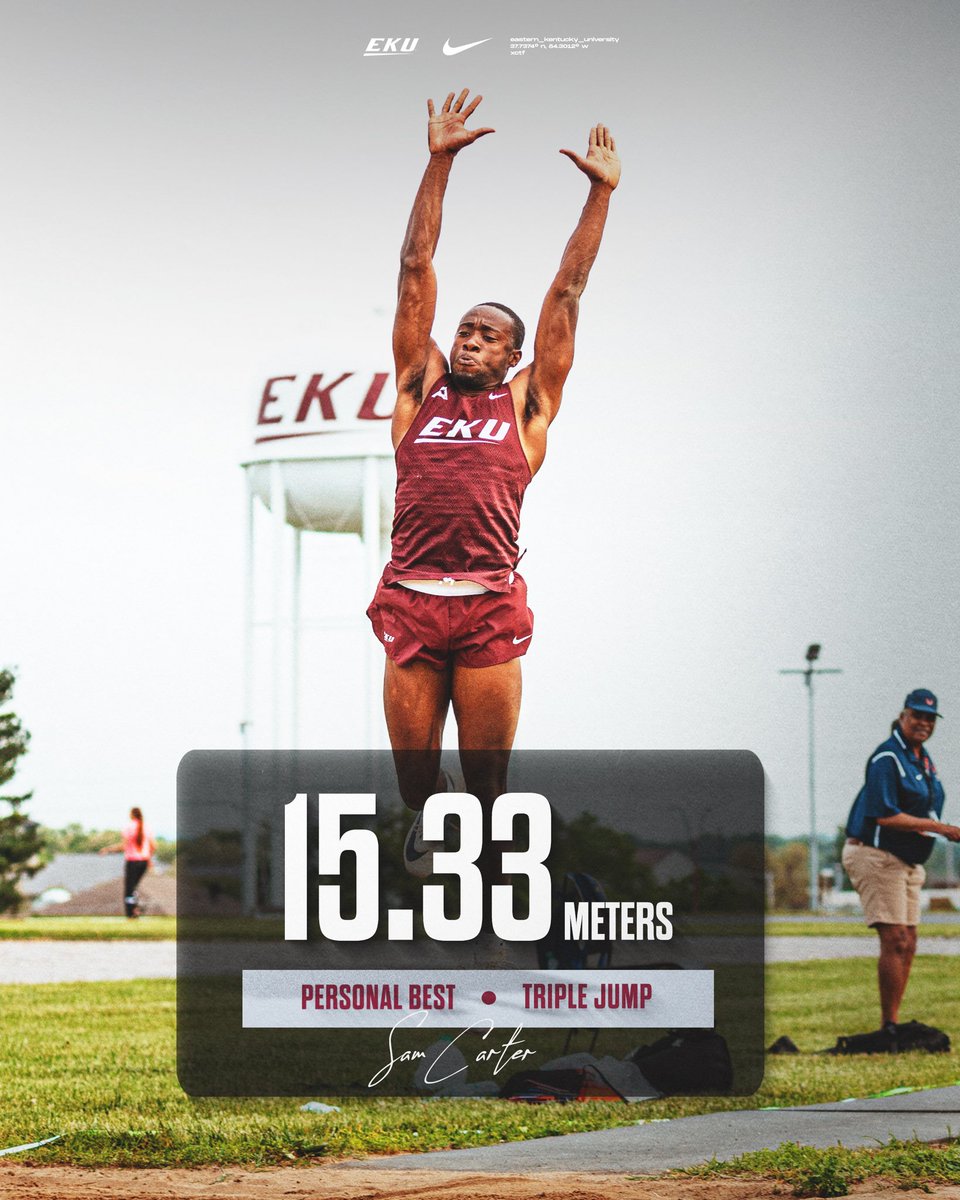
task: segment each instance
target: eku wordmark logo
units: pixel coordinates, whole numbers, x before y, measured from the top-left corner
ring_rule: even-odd
[[[419,41],[418,37],[374,37],[369,40],[363,56],[386,56],[413,53]]]

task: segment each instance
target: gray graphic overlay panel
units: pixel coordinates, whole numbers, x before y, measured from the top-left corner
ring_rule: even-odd
[[[419,878],[405,860],[418,856],[408,832],[416,814],[402,805],[390,752],[194,751],[182,760],[178,778],[178,1075],[192,1095],[496,1095],[518,1074],[601,1063],[621,1079],[624,1094],[748,1094],[760,1086],[763,1064],[763,770],[754,754],[737,751],[523,751],[511,756],[508,792],[486,808],[466,791],[456,758],[444,763],[455,789],[428,801],[434,873]],[[495,870],[475,866],[480,846],[493,842]]]

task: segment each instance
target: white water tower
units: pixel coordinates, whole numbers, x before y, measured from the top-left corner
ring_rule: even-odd
[[[364,613],[389,552],[395,479],[389,420],[395,397],[389,371],[351,363],[333,371],[312,370],[270,377],[261,386],[250,453],[243,465],[246,482],[246,551],[243,715],[241,725],[244,747],[293,748],[323,745],[323,720],[313,711],[309,731],[301,728],[304,710],[321,697],[328,713],[342,709],[354,714],[352,738],[335,737],[334,745],[375,747],[383,744],[381,695],[383,658]]]

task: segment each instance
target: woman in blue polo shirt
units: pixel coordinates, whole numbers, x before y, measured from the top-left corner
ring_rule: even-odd
[[[936,696],[927,689],[916,689],[907,695],[902,712],[892,726],[891,736],[876,749],[868,761],[864,785],[854,802],[846,827],[847,841],[842,854],[842,863],[861,899],[867,924],[877,929],[880,941],[878,972],[882,1028],[890,1034],[895,1049],[896,1024],[915,952],[920,908],[920,890],[926,874],[922,865],[931,854],[936,835],[960,842],[960,827],[940,821],[945,793],[924,744],[931,737],[939,714]]]

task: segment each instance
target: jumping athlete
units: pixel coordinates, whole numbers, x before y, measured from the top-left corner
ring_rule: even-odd
[[[384,690],[385,714],[403,801],[419,811],[432,793],[451,789],[439,769],[442,733],[448,710],[453,705],[466,790],[479,798],[485,811],[506,788],[507,765],[519,716],[521,693],[520,657],[528,650],[534,627],[523,580],[517,572],[520,510],[525,488],[545,460],[547,429],[557,414],[573,357],[579,302],[600,246],[611,194],[620,180],[620,162],[613,137],[603,124],[591,128],[586,156],[561,150],[589,178],[589,195],[542,306],[535,336],[533,361],[506,381],[507,374],[520,362],[525,325],[512,310],[495,300],[478,304],[466,311],[457,328],[448,362],[431,335],[438,296],[434,264],[448,177],[458,152],[495,130],[465,127],[483,97],[448,94],[439,114],[428,100],[429,161],[416,196],[402,247],[393,343],[398,395],[391,425],[398,472],[391,556],[367,614],[387,654]],[[408,866],[424,848],[416,833],[408,842]]]

